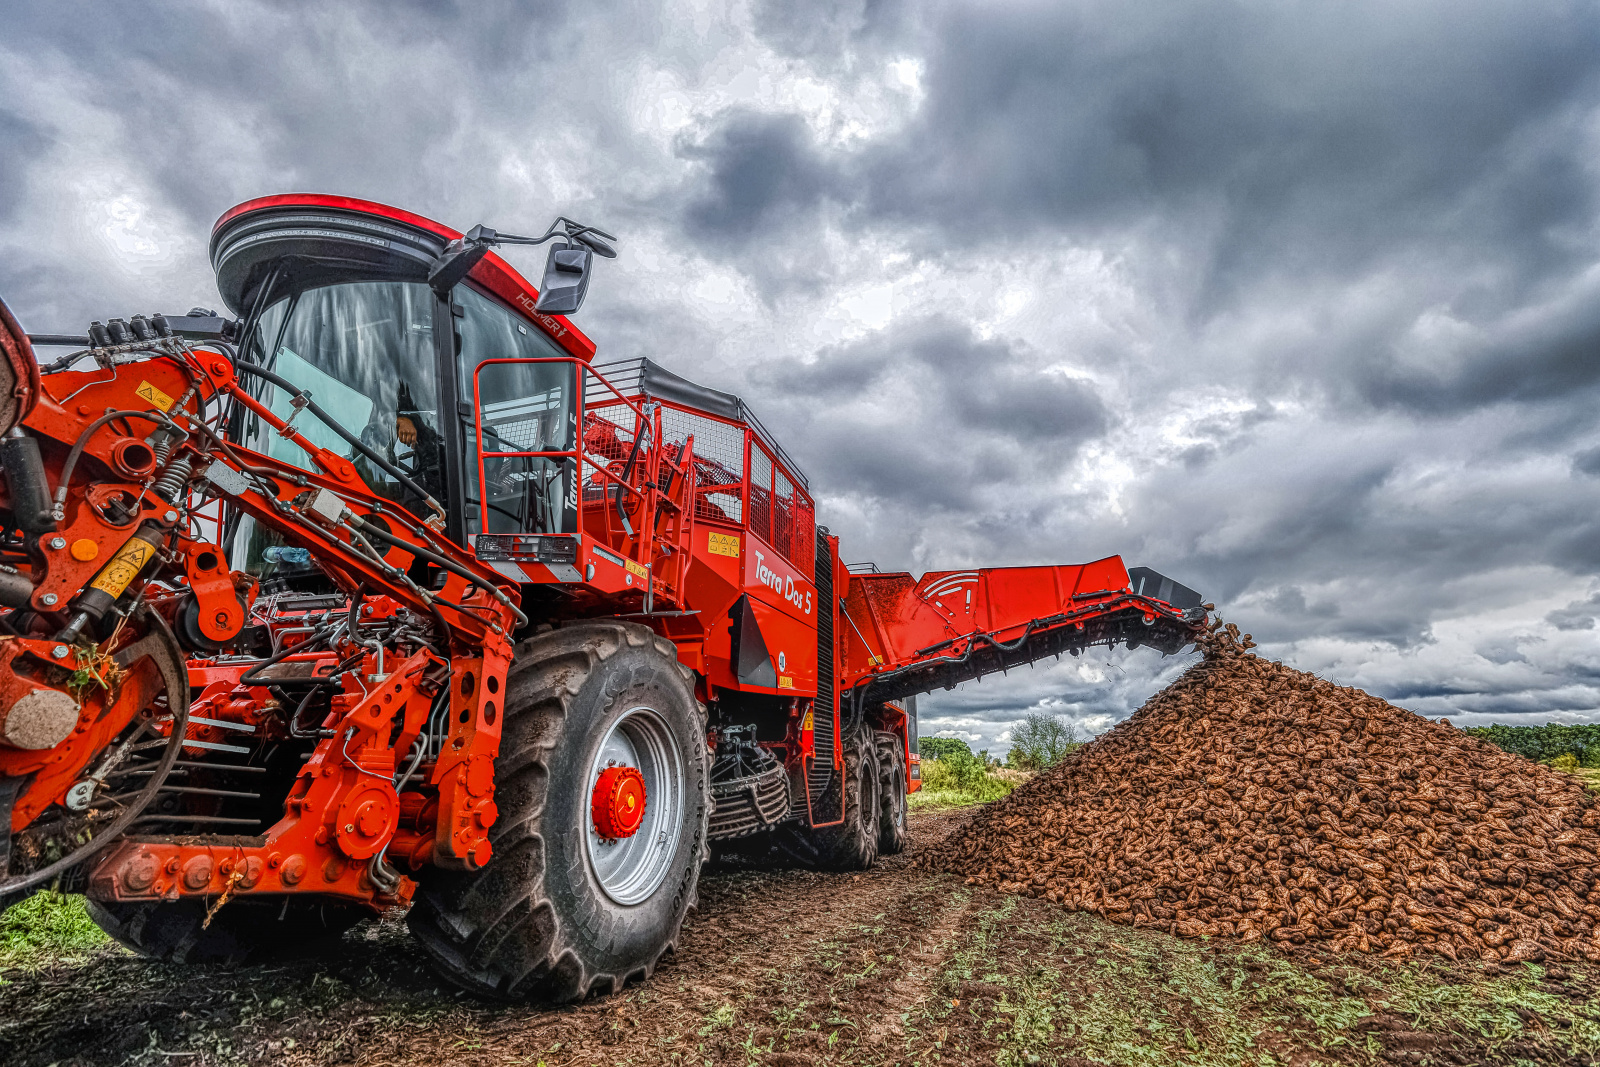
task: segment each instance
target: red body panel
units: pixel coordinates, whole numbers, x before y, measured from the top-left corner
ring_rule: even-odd
[[[1107,602],[1125,594],[1130,580],[1120,557],[1114,556],[1088,564],[930,572],[917,579],[906,573],[852,575],[846,600],[848,618],[841,633],[843,687],[849,688],[877,674],[936,657],[949,642],[984,633],[1003,643],[1017,638],[1030,621],[1062,614],[1085,616],[1100,611]]]

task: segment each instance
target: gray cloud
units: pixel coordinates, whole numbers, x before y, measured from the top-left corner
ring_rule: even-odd
[[[708,172],[705,192],[688,205],[684,215],[691,236],[739,246],[766,239],[797,224],[835,189],[837,178],[818,155],[803,122],[796,116],[740,113],[729,117],[706,142],[682,146],[679,155],[704,164]]]
[[[1096,0],[1002,5],[844,0],[808,7],[757,0],[723,18],[672,5],[179,3],[154,6],[49,4],[9,13],[0,58],[0,292],[34,330],[79,329],[88,319],[216,301],[203,253],[213,219],[246,197],[303,188],[383,199],[463,227],[536,228],[562,212],[620,233],[623,258],[603,265],[581,319],[608,358],[647,354],[702,382],[742,392],[809,473],[822,520],[844,537],[847,557],[914,569],[1086,560],[1117,553],[1199,587],[1279,658],[1461,723],[1594,719],[1600,711],[1600,658],[1590,580],[1600,566],[1599,302],[1600,13],[1579,2],[1133,6]],[[927,699],[924,725],[968,732],[998,752],[1008,724],[1029,709],[1055,710],[1094,730],[1122,717],[1187,663],[1139,651],[1092,656]]]

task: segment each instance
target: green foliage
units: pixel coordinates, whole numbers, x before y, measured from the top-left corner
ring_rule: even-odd
[[[1014,782],[990,773],[984,762],[963,748],[938,759],[923,757],[920,768],[922,788],[909,799],[913,808],[952,806],[987,802],[1007,795],[1016,787]]]
[[[1568,772],[1576,771],[1579,766],[1577,758],[1573,753],[1563,753],[1545,762],[1555,769]]]
[[[32,966],[64,958],[84,956],[108,943],[109,939],[87,914],[84,897],[64,895],[47,890],[35,894],[0,914],[0,966]]]
[[[1541,727],[1492,725],[1487,727],[1466,728],[1465,732],[1489,742],[1505,750],[1537,762],[1551,761],[1563,755],[1571,755],[1579,766],[1586,768],[1600,768],[1600,724],[1585,724],[1571,725],[1551,723]]]
[[[972,756],[971,750],[965,741],[953,738],[933,737],[918,737],[918,751],[923,760],[936,759],[941,759],[949,753],[954,752]]]
[[[1081,746],[1074,727],[1059,716],[1042,713],[1029,713],[1013,731],[1012,747],[1006,757],[1006,766],[1021,770],[1039,771],[1050,768]]]

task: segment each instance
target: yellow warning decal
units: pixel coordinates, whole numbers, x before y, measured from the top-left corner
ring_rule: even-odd
[[[794,688],[794,679],[789,676],[780,676],[778,678],[778,688],[790,689]]]
[[[647,571],[642,565],[632,560],[624,560],[625,569],[636,576],[642,578],[647,576]]]
[[[136,395],[148,401],[158,408],[163,411],[169,411],[175,403],[175,399],[146,380],[142,380],[136,391]]]
[[[801,731],[812,731],[814,727],[813,713],[809,708],[803,719],[801,726]]]
[[[153,545],[134,537],[125,543],[102,570],[89,588],[100,590],[113,598],[119,597],[139,574],[156,550]]]
[[[708,551],[713,554],[737,558],[740,554],[740,538],[736,535],[722,534],[713,532],[709,534]]]

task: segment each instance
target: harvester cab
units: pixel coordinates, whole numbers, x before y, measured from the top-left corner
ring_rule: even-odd
[[[1205,625],[1198,594],[1114,556],[1086,564],[905,574],[845,566],[837,537],[816,524],[810,481],[739,397],[692,383],[646,357],[605,362],[571,321],[611,235],[562,219],[536,239],[447,226],[365,200],[299,195],[257,199],[227,212],[214,229],[210,255],[231,320],[208,313],[96,323],[69,354],[39,368],[16,324],[0,314],[0,457],[0,818],[0,902],[52,883],[87,892],[95,920],[136,952],[169,959],[244,958],[264,948],[315,942],[373,914],[409,906],[409,926],[445,975],[484,996],[573,999],[647,975],[675,942],[711,850],[780,854],[823,869],[860,869],[907,844],[907,794],[917,788],[916,696],[1053,655],[1118,643],[1175,653]],[[491,249],[551,244],[538,290]]]

